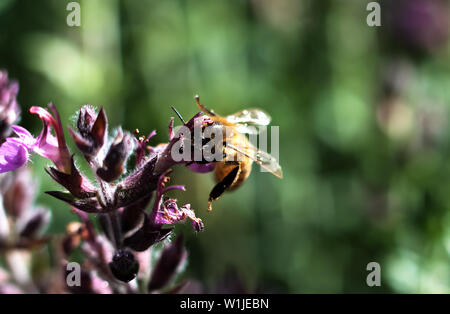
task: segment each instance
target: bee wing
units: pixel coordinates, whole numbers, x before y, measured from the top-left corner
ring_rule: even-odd
[[[247,109],[228,116],[225,118],[230,122],[236,124],[252,125],[261,126],[265,126],[269,124],[272,118],[265,112],[259,109]]]
[[[239,153],[240,153],[249,158],[268,171],[279,178],[283,178],[282,169],[276,159],[268,153],[258,149],[252,145],[250,145],[243,147],[239,147],[235,145],[231,144],[227,144],[227,147],[234,150]]]
[[[255,135],[260,133],[260,129],[257,126],[244,124],[236,124],[235,126],[236,130],[240,133],[246,134],[250,134]]]

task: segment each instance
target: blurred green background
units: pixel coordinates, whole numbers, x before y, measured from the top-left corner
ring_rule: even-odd
[[[105,107],[111,125],[148,133],[154,129],[159,131],[152,143],[168,141],[167,126],[173,105],[187,118],[197,112],[192,96],[198,93],[204,104],[224,115],[246,108],[259,107],[272,114],[272,125],[280,125],[280,160],[284,173],[284,180],[256,170],[239,190],[227,194],[217,203],[212,214],[206,211],[207,196],[214,183],[212,176],[195,174],[181,167],[175,169],[173,182],[185,184],[189,192],[173,194],[182,202],[189,202],[206,224],[205,232],[196,235],[189,224],[177,226],[177,232],[184,232],[190,257],[184,277],[194,279],[191,292],[245,291],[302,293],[347,292],[411,292],[450,293],[450,154],[449,137],[450,81],[449,10],[448,1],[431,0],[381,1],[382,27],[369,27],[366,22],[368,0],[291,0],[217,1],[81,0],[81,27],[70,27],[66,24],[68,0],[1,0],[0,5],[0,66],[20,82],[19,101],[23,108],[22,123],[37,135],[41,127],[40,121],[26,111],[31,106],[55,103],[66,123],[74,123],[76,110],[86,103]],[[63,232],[66,222],[75,219],[67,206],[46,195],[42,191],[60,189],[44,172],[45,160],[33,158],[33,168],[40,185],[38,202],[52,208],[54,218],[51,231]],[[382,287],[369,288],[366,283],[366,265],[373,261],[380,263]],[[78,154],[78,164],[84,163]]]

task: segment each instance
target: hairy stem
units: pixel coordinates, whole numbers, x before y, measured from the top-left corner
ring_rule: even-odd
[[[122,233],[120,221],[120,218],[117,211],[115,210],[110,212],[107,216],[107,220],[108,220],[112,235],[111,235],[115,245],[116,249],[118,249],[122,248]]]

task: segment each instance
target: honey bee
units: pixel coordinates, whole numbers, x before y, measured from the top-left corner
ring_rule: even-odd
[[[216,125],[225,127],[223,134],[223,152],[227,159],[216,162],[215,171],[215,178],[217,183],[210,192],[208,203],[208,211],[212,211],[212,202],[220,198],[225,191],[231,191],[236,189],[242,185],[251,173],[253,161],[274,175],[281,179],[283,177],[281,167],[273,156],[259,149],[252,145],[245,134],[257,134],[259,129],[254,126],[267,126],[271,120],[270,116],[261,110],[257,109],[250,109],[241,111],[225,117],[220,116],[200,103],[200,98],[196,96],[196,103],[199,108],[214,121]]]

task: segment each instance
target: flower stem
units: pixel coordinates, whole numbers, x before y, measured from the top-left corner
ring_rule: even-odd
[[[108,221],[111,233],[111,239],[113,240],[116,249],[120,249],[122,246],[122,233],[120,221],[118,213],[115,209],[114,211],[112,211],[106,216]]]

